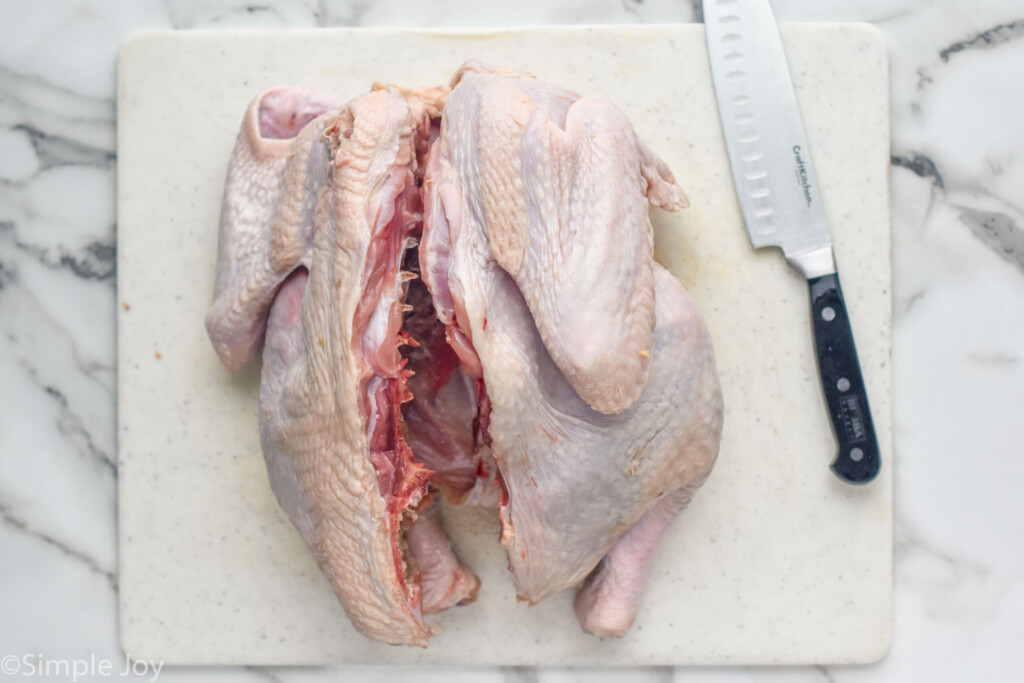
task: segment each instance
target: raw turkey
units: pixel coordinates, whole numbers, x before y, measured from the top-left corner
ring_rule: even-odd
[[[295,88],[269,91],[256,99],[248,111],[229,169],[221,227],[215,300],[207,319],[209,334],[224,364],[234,369],[252,358],[265,336],[260,394],[260,437],[272,487],[280,504],[307,543],[356,628],[368,637],[388,643],[426,645],[431,632],[422,616],[475,598],[480,581],[456,558],[436,518],[427,484],[433,473],[415,460],[403,434],[400,405],[410,397],[400,345],[416,343],[401,330],[406,282],[412,277],[401,265],[421,226],[420,197],[415,174],[430,133],[430,114],[438,114],[436,92],[404,93],[389,87],[360,96],[338,110],[329,98]]]
[[[694,304],[678,281],[654,261],[649,207],[677,211],[687,203],[665,164],[639,140],[624,113],[613,104],[528,77],[467,63],[447,87],[411,91],[384,85],[347,103],[298,87],[265,91],[249,107],[230,165],[223,204],[215,292],[206,323],[213,346],[226,367],[237,370],[263,350],[259,416],[261,441],[272,490],[313,554],[355,627],[368,638],[388,643],[426,646],[433,630],[423,617],[475,599],[481,582],[455,555],[438,514],[439,501],[497,506],[511,576],[519,597],[531,603],[577,585],[576,612],[584,629],[597,635],[623,635],[632,624],[649,566],[663,534],[713,468],[721,432],[722,406],[711,342]]]
[[[501,537],[519,596],[532,603],[585,580],[575,604],[582,627],[597,635],[621,635],[630,627],[652,556],[665,529],[708,475],[717,454],[722,422],[722,404],[710,337],[691,299],[675,278],[654,262],[648,203],[673,211],[686,204],[668,169],[637,137],[623,112],[607,100],[581,97],[561,87],[509,73],[494,73],[471,63],[456,76],[445,107],[439,138],[432,148],[425,175],[425,225],[419,260],[436,308],[467,371],[485,387],[486,434],[501,485]]]

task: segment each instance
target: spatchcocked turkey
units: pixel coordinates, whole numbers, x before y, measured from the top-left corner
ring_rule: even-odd
[[[624,113],[608,100],[582,97],[560,86],[470,63],[458,71],[449,87],[416,90],[381,86],[346,103],[302,88],[275,88],[256,97],[246,114],[229,167],[222,213],[214,301],[206,320],[213,346],[229,370],[243,366],[263,349],[259,430],[272,490],[314,555],[357,630],[386,643],[426,646],[432,631],[423,616],[475,600],[481,582],[454,554],[436,512],[439,501],[497,506],[512,579],[519,596],[530,603],[577,585],[576,612],[583,628],[596,635],[622,635],[632,624],[651,558],[664,532],[712,469],[721,432],[722,406],[710,337],[691,299],[677,280],[654,261],[649,205],[676,211],[687,203],[665,164],[639,140]]]

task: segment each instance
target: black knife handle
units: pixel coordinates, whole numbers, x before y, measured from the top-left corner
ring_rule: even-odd
[[[833,429],[838,445],[838,453],[830,468],[841,479],[852,484],[866,484],[877,476],[880,466],[880,454],[862,374],[846,307],[837,273],[809,279],[813,327],[818,365],[824,394]]]

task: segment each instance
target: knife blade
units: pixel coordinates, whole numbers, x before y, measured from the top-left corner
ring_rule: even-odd
[[[824,397],[837,444],[837,453],[830,468],[842,480],[856,485],[872,481],[879,472],[881,459],[865,386],[835,262],[830,232],[780,35],[768,0],[701,0],[712,76],[737,195],[752,247],[778,247],[789,263],[809,281],[814,346]]]

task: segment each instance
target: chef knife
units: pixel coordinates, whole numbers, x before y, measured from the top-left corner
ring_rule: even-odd
[[[865,387],[837,271],[830,234],[782,43],[768,0],[702,0],[711,70],[738,198],[753,248],[780,247],[789,263],[809,281],[814,340],[823,393],[839,450],[830,468],[841,480],[858,485],[874,480],[880,468],[880,454]]]

